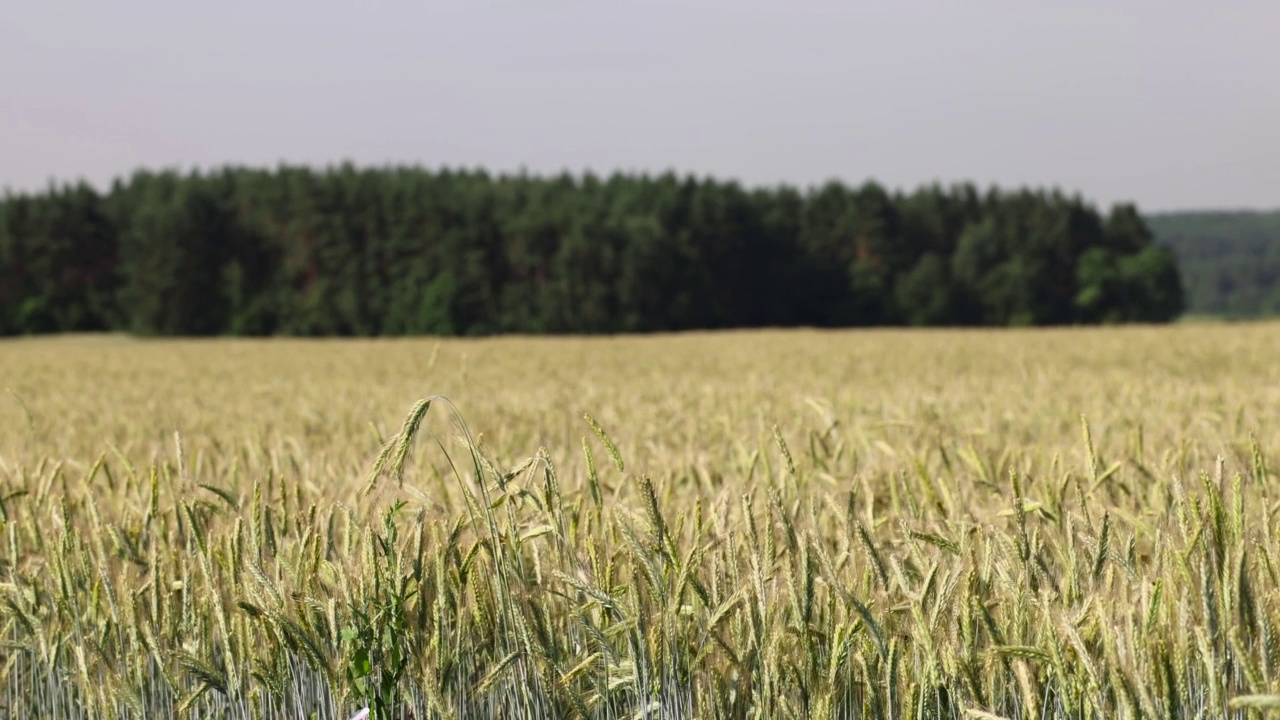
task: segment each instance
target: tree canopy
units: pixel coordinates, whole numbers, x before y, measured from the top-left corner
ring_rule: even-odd
[[[1153,215],[1148,221],[1158,243],[1169,247],[1178,256],[1186,285],[1188,311],[1195,314],[1241,317],[1280,315],[1280,212],[1219,211],[1215,212],[1187,212]]]
[[[1120,204],[1104,215],[1081,200],[1052,191],[980,191],[972,185],[923,187],[911,193],[891,192],[878,185],[751,189],[733,182],[665,175],[493,176],[483,171],[342,167],[320,170],[285,166],[272,170],[225,168],[207,173],[138,172],[101,193],[84,184],[51,187],[39,194],[8,194],[0,202],[0,334],[111,330],[153,335],[358,335],[629,332],[762,326],[965,325],[1028,325],[1171,320],[1183,309],[1182,286],[1174,253],[1152,242],[1152,233],[1134,207]]]

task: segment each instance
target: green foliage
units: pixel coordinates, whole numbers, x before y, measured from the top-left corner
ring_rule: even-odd
[[[321,171],[286,166],[273,171],[228,168],[208,174],[137,173],[102,197],[87,187],[50,188],[45,194],[9,196],[0,201],[0,334],[112,329],[147,335],[479,335],[497,333],[600,333],[791,325],[1031,325],[1170,320],[1183,308],[1175,258],[1151,248],[1151,234],[1135,207],[1118,205],[1106,218],[1080,200],[1052,192],[979,192],[971,186],[924,187],[911,194],[892,193],[872,182],[853,189],[834,181],[806,192],[786,187],[748,191],[735,182],[627,175],[541,178],[405,168],[361,169],[346,165]]]
[[[0,334],[103,330],[115,324],[114,301],[117,229],[103,207],[102,198],[84,184],[59,188],[51,187],[40,197],[19,196],[0,199]]]
[[[410,578],[403,575],[398,553],[396,515],[404,506],[404,502],[395,502],[384,516],[384,532],[374,538],[376,560],[372,567],[373,593],[353,603],[348,612],[350,620],[342,635],[347,653],[345,671],[346,678],[359,697],[370,708],[374,719],[394,717],[403,702],[401,690],[408,668],[408,604],[417,591],[410,586]]]
[[[176,335],[215,334],[228,328],[226,290],[231,290],[242,299],[247,292],[234,276],[235,264],[228,267],[233,283],[223,283],[231,222],[213,188],[206,184],[186,181],[170,176],[160,176],[153,181],[140,179],[136,183],[143,198],[122,232],[118,271],[121,276],[120,307],[129,320],[128,329],[139,334]]]
[[[1168,247],[1176,254],[1186,288],[1187,309],[1192,314],[1243,317],[1280,315],[1280,211],[1266,212],[1193,212],[1160,214],[1149,217],[1150,227],[1160,245]]]
[[[896,300],[907,324],[919,326],[938,325],[955,322],[955,299],[950,276],[945,260],[936,254],[928,253],[908,272],[903,275],[896,285]]]

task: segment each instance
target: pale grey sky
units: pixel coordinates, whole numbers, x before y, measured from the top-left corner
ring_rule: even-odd
[[[1130,199],[1146,210],[1280,206],[1280,0],[1031,0],[764,2],[754,0],[638,2],[544,0],[433,2],[180,2],[13,0],[0,9],[0,188],[39,189],[49,180],[87,179],[100,186],[137,168],[354,162],[484,167],[492,171],[674,170],[762,184],[813,185],[833,177],[857,184],[868,178],[906,189],[934,180],[1059,187],[1101,204]]]

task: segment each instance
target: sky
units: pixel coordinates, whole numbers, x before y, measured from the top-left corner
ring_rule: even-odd
[[[489,0],[395,2],[269,1],[182,2],[15,0],[0,8],[0,187],[17,193],[82,178],[102,188],[137,169],[338,164],[484,168],[494,173],[677,172],[737,180],[751,186],[877,181],[895,190],[970,180],[982,186],[1057,188],[1100,205],[1135,201],[1142,210],[1280,207],[1280,0],[1023,0],[784,2]]]

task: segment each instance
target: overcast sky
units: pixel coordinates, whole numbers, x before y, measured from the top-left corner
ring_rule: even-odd
[[[675,170],[763,184],[813,185],[831,178],[909,189],[934,180],[1058,187],[1104,205],[1130,199],[1147,211],[1215,207],[1280,208],[1280,0],[1020,0],[761,2],[755,0],[636,2],[550,0],[366,3],[328,1],[180,2],[13,0],[0,9],[0,187],[26,191],[82,177],[100,186],[137,168],[338,163],[484,167],[492,171]]]

